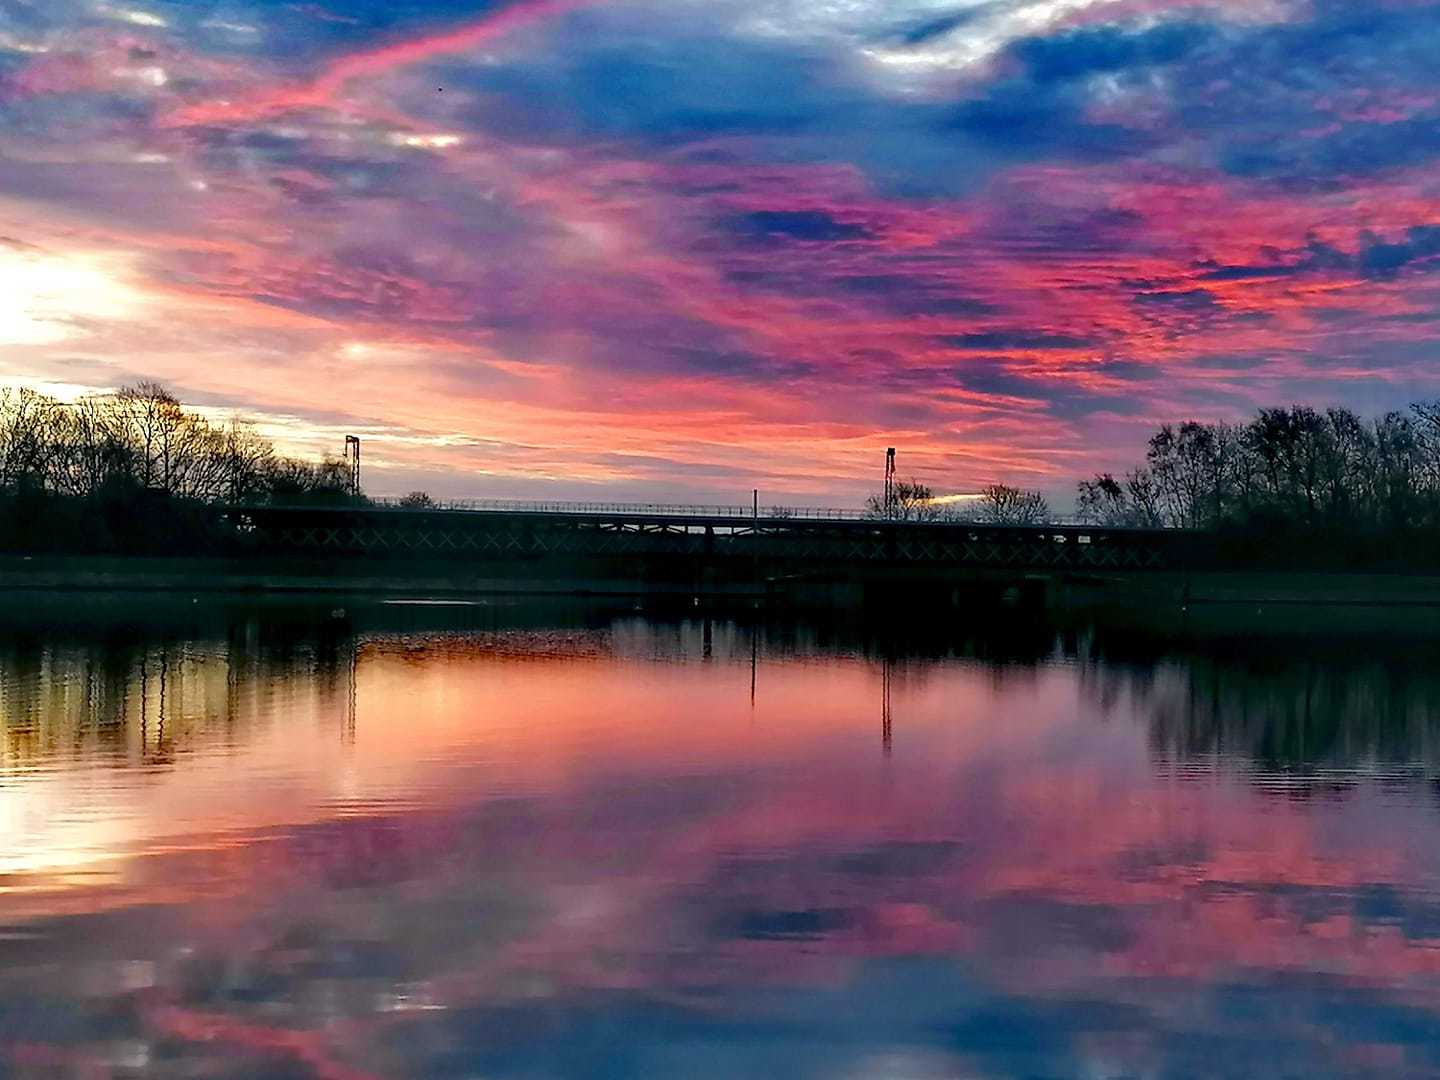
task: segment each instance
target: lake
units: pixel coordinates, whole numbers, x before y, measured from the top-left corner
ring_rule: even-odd
[[[1440,638],[1214,635],[991,611],[935,626],[905,615],[809,621],[754,612],[640,611],[633,602],[532,604],[26,595],[10,598],[0,619],[0,1076],[315,1077],[618,1077],[1402,1076],[1440,1073]]]

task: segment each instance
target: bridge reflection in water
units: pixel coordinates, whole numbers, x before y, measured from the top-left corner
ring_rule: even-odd
[[[72,597],[0,612],[0,884],[0,1073],[80,1075],[591,1076],[617,1060],[616,1076],[669,1076],[693,1062],[720,1062],[693,1075],[1270,1075],[1279,1054],[1297,1075],[1427,1075],[1440,1063],[1440,848],[1440,653],[1433,641],[1207,642],[995,613],[978,625],[645,616],[626,603],[468,604]]]

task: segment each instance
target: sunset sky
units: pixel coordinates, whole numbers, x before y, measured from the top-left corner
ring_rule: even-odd
[[[1440,3],[1388,0],[73,0],[0,0],[0,381],[71,395],[156,378],[189,403],[249,416],[292,449],[339,452],[346,432],[363,435],[371,493],[749,501],[853,504],[876,487],[887,445],[899,448],[901,470],[950,493],[1001,480],[1065,496],[1078,475],[1132,463],[1162,420],[1241,418],[1258,406],[1302,401],[1379,413],[1440,392]]]

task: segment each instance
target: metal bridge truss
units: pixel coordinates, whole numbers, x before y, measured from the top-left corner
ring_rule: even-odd
[[[456,558],[478,560],[617,557],[762,560],[767,563],[894,565],[1059,570],[1132,571],[1173,569],[1177,563],[1177,533],[1158,530],[1109,530],[1078,526],[1000,526],[872,521],[829,521],[754,518],[509,512],[255,508],[231,511],[229,517],[252,546],[273,554],[313,554],[354,557]]]

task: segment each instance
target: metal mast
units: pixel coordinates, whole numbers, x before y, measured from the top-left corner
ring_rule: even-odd
[[[886,457],[884,488],[884,510],[886,518],[894,516],[896,495],[895,488],[895,447],[887,448]]]
[[[346,435],[345,440],[345,461],[348,469],[350,494],[358,497],[361,493],[361,453],[360,438],[355,435]]]

